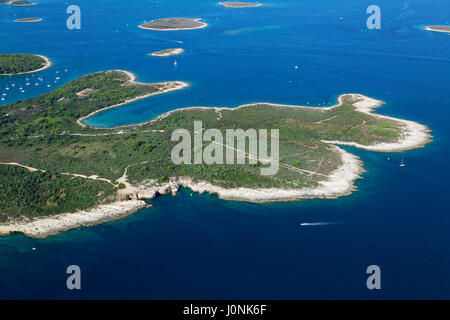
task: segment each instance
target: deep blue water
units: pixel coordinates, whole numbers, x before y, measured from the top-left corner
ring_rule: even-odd
[[[150,201],[155,206],[121,220],[92,227],[73,230],[40,241],[17,235],[0,238],[0,298],[290,298],[450,298],[450,213],[448,201],[450,170],[448,165],[450,129],[447,122],[450,117],[450,38],[447,34],[424,31],[424,25],[449,22],[450,5],[447,0],[375,1],[381,7],[382,29],[373,31],[366,29],[366,9],[373,1],[304,0],[264,1],[264,7],[245,9],[226,9],[210,1],[179,0],[149,1],[76,1],[82,11],[82,30],[72,31],[65,28],[66,2],[52,0],[36,0],[37,6],[16,8],[0,5],[0,53],[28,52],[49,56],[56,65],[40,74],[45,80],[38,86],[26,86],[24,95],[16,89],[25,83],[25,76],[0,79],[0,90],[14,82],[3,104],[38,95],[84,74],[107,69],[125,69],[136,73],[140,81],[184,80],[192,84],[188,89],[154,97],[102,113],[86,122],[95,126],[110,126],[143,122],[175,108],[194,106],[233,106],[256,101],[318,105],[333,104],[339,94],[357,92],[388,102],[378,112],[424,123],[432,129],[435,141],[424,148],[391,155],[345,148],[360,156],[367,171],[357,183],[358,192],[335,200],[313,200],[262,205],[223,201],[212,195],[199,195],[185,189],[176,197],[162,196]],[[138,29],[137,25],[146,20],[177,16],[204,18],[210,27],[192,31],[157,32]],[[382,291],[369,291],[366,287],[366,267],[372,264],[380,265],[382,273]],[[66,266],[78,264],[82,271],[82,291],[66,290]],[[168,47],[184,47],[187,53],[177,57],[155,58],[146,54]],[[11,21],[24,17],[42,17],[44,21],[37,24],[18,24]],[[305,222],[338,222],[320,226],[299,226]],[[400,170],[398,163],[403,155],[408,166]],[[57,69],[61,80],[54,84]]]

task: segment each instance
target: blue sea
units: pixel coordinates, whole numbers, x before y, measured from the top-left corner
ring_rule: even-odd
[[[346,148],[363,160],[366,171],[356,183],[358,190],[349,196],[333,200],[309,200],[285,203],[255,204],[219,200],[215,195],[199,195],[185,188],[176,196],[161,196],[149,201],[153,206],[121,220],[69,231],[44,239],[32,239],[20,234],[0,238],[0,299],[50,299],[101,298],[124,299],[400,299],[450,299],[450,212],[449,208],[450,148],[450,35],[443,33],[424,31],[423,26],[449,24],[450,4],[448,0],[309,0],[265,0],[260,8],[230,9],[218,5],[216,1],[182,0],[126,0],[76,1],[81,9],[81,30],[67,30],[66,25],[68,2],[52,0],[32,0],[39,5],[27,7],[0,6],[0,53],[34,53],[49,56],[55,66],[32,77],[28,75],[0,78],[0,93],[7,92],[5,104],[39,95],[85,74],[108,69],[125,69],[136,73],[139,81],[150,82],[173,80],[188,81],[191,88],[153,97],[102,113],[86,121],[89,125],[101,127],[140,123],[177,108],[196,106],[235,106],[256,101],[317,106],[332,105],[341,93],[361,93],[387,102],[378,112],[423,123],[431,128],[435,140],[424,148],[394,154],[378,153]],[[203,18],[208,28],[186,31],[158,32],[136,28],[142,22],[165,17]],[[67,290],[66,267],[77,264],[81,268],[82,290]],[[381,270],[381,290],[367,290],[366,267],[377,264]],[[381,9],[381,30],[368,30],[366,7],[376,3]],[[181,56],[162,58],[148,56],[152,51],[181,47],[187,51]],[[41,23],[13,23],[14,18],[42,17]],[[405,158],[406,168],[399,168],[400,157]],[[26,87],[27,77],[33,83]]]

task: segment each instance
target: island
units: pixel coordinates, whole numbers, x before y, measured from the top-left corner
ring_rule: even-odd
[[[13,6],[27,6],[36,5],[36,3],[32,3],[28,1],[24,0],[14,0],[16,1],[12,1],[9,3]]]
[[[42,18],[23,18],[19,19],[15,19],[14,22],[25,23],[29,23],[38,22],[42,21]]]
[[[0,56],[0,76],[25,74],[37,72],[44,70],[51,67],[52,63],[48,57],[42,55],[24,54],[4,54]]]
[[[220,5],[231,8],[241,8],[254,7],[258,7],[263,5],[259,3],[240,2],[234,1],[230,1],[228,2],[219,2]]]
[[[150,21],[150,22],[139,25],[139,28],[151,30],[162,31],[188,30],[195,29],[205,28],[207,25],[207,23],[201,22],[199,18],[165,18],[163,19],[159,19]]]
[[[145,123],[113,128],[92,128],[83,123],[86,119],[109,108],[116,108],[135,100],[185,88],[190,84],[183,82],[139,83],[134,74],[123,70],[109,70],[86,75],[40,96],[8,105],[0,109],[0,235],[21,232],[32,237],[45,237],[69,229],[121,218],[147,206],[146,200],[161,194],[176,194],[181,187],[189,188],[196,192],[216,193],[220,199],[255,202],[285,201],[315,198],[334,198],[352,193],[355,189],[354,183],[363,171],[363,165],[357,156],[337,146],[349,145],[366,150],[384,152],[398,152],[423,146],[432,140],[429,128],[418,123],[373,113],[383,102],[358,94],[345,94],[340,96],[335,106],[323,108],[272,104],[263,102],[244,105],[233,109],[225,108],[194,107],[174,110]],[[223,133],[230,128],[275,128],[279,130],[279,171],[271,176],[260,175],[260,169],[267,165],[261,162],[250,164],[250,152],[246,162],[241,164],[173,164],[171,153],[176,143],[171,138],[173,131],[184,127],[192,136],[212,127]],[[201,121],[203,128],[195,130],[194,121]],[[201,150],[206,150],[208,143],[204,143]]]
[[[24,0],[0,0],[0,4],[9,4],[13,6],[25,6],[36,5],[36,3],[32,3],[28,1]]]
[[[427,26],[425,29],[430,31],[441,32],[450,33],[450,26]]]
[[[170,48],[151,53],[151,56],[163,57],[170,56],[179,55],[183,53],[184,53],[185,50],[181,48]]]

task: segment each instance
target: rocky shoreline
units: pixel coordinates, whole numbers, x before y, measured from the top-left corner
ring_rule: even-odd
[[[37,238],[45,238],[52,235],[55,235],[63,231],[80,227],[93,225],[122,218],[139,210],[148,206],[147,202],[140,200],[131,200],[127,201],[120,201],[108,204],[101,205],[95,208],[74,213],[68,213],[33,219],[26,219],[0,224],[0,236],[15,233],[22,233],[30,237]]]
[[[398,141],[389,143],[379,143],[371,145],[363,145],[354,142],[338,141],[323,141],[331,144],[351,146],[366,150],[380,152],[400,152],[425,146],[427,144],[432,141],[431,130],[426,126],[416,122],[373,113],[373,110],[384,104],[384,102],[379,100],[374,99],[358,94],[350,94],[360,101],[353,103],[357,111],[374,116],[382,120],[390,120],[399,123],[402,132]]]
[[[358,157],[347,152],[337,147],[333,147],[341,154],[342,165],[330,175],[328,179],[320,182],[316,188],[291,189],[282,189],[272,188],[268,189],[234,188],[226,189],[204,181],[194,181],[188,177],[172,178],[166,183],[158,184],[154,181],[147,181],[138,186],[133,186],[126,181],[126,174],[117,181],[126,184],[126,189],[119,190],[118,194],[122,200],[109,204],[101,205],[95,208],[74,213],[69,213],[29,220],[15,221],[0,225],[0,236],[18,232],[34,238],[44,238],[71,229],[98,224],[122,218],[149,206],[141,199],[151,199],[161,194],[171,194],[175,196],[181,187],[188,188],[195,192],[217,194],[220,199],[261,203],[269,202],[290,201],[315,198],[335,198],[350,194],[355,190],[354,181],[359,178],[363,171],[362,164]]]

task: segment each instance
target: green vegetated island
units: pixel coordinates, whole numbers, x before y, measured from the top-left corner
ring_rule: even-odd
[[[176,194],[180,187],[186,187],[198,192],[216,193],[220,198],[252,202],[281,201],[309,198],[332,198],[351,193],[354,189],[354,182],[362,171],[362,164],[356,156],[337,147],[338,143],[375,151],[394,152],[423,146],[431,140],[428,128],[415,122],[373,114],[372,109],[381,106],[382,102],[357,94],[341,95],[335,107],[316,108],[257,103],[233,109],[196,107],[172,111],[146,123],[106,129],[86,126],[83,120],[107,108],[118,107],[135,100],[187,87],[187,83],[178,81],[148,84],[136,82],[133,74],[125,71],[113,70],[86,75],[39,97],[17,102],[0,108],[0,234],[22,232],[33,237],[43,237],[68,229],[120,218],[148,205],[142,200],[166,193]],[[194,121],[202,121],[202,129],[217,128],[225,135],[226,129],[279,129],[280,141],[279,171],[274,176],[262,176],[259,170],[267,164],[259,162],[255,164],[190,164],[175,165],[171,158],[171,151],[178,142],[171,142],[172,131],[184,127],[194,136]],[[203,141],[203,151],[211,144]]]
[[[231,8],[241,8],[254,7],[258,7],[263,5],[259,3],[241,2],[234,1],[230,1],[228,2],[219,2],[220,5]]]
[[[25,54],[4,54],[0,56],[0,76],[5,75],[12,75],[28,73],[37,72],[49,68],[52,64],[49,58],[41,55]]]
[[[195,29],[205,28],[207,25],[207,23],[202,22],[200,18],[165,18],[159,19],[150,21],[150,22],[139,25],[139,28],[151,30],[162,31],[188,30]]]
[[[427,26],[426,29],[427,30],[431,31],[440,32],[450,33],[450,26]]]

